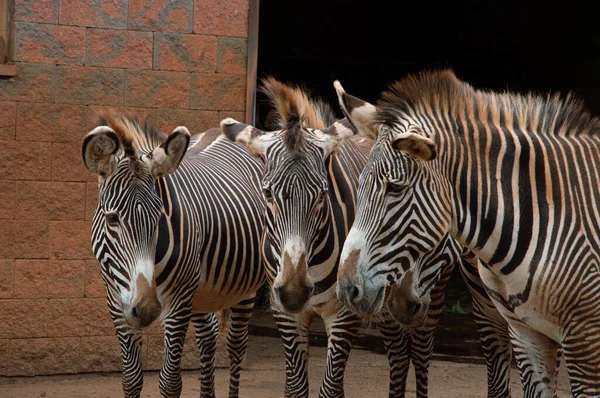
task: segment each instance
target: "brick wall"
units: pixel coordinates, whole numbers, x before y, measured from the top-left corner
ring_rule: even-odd
[[[244,120],[246,74],[248,0],[16,0],[15,60],[18,65],[18,77],[0,79],[0,375],[30,375],[120,370],[119,348],[106,308],[104,288],[90,246],[91,219],[97,202],[97,182],[82,164],[80,150],[82,137],[93,127],[96,112],[100,106],[127,108],[153,120],[160,129],[169,132],[178,125],[186,125],[192,133],[217,126],[220,119],[229,116]],[[153,326],[144,338],[145,368],[158,369],[162,359],[162,338],[158,327]],[[196,367],[199,361],[191,338],[187,345],[184,367]]]

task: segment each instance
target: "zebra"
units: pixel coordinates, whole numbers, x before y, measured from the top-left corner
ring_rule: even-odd
[[[358,139],[345,140],[346,136],[354,134],[342,120],[338,122],[328,105],[317,99],[311,99],[305,91],[282,83],[272,78],[263,79],[262,91],[267,95],[274,109],[269,116],[280,130],[264,132],[231,119],[222,120],[223,132],[232,140],[244,143],[252,154],[262,157],[265,163],[263,189],[266,205],[265,233],[263,243],[263,250],[274,303],[276,323],[284,339],[287,375],[285,395],[295,397],[308,395],[307,363],[308,357],[308,330],[314,314],[321,316],[325,323],[328,335],[327,367],[319,395],[323,397],[343,396],[343,374],[348,354],[363,319],[342,307],[335,295],[339,256],[343,243],[354,217],[358,176],[367,158],[372,142]],[[432,344],[433,329],[426,325],[413,333],[400,327],[392,316],[378,318],[377,325],[383,336],[390,364],[390,396],[404,396],[406,380],[411,358],[415,366],[421,396],[427,396],[427,372]],[[417,311],[422,324],[427,313],[425,309]]]
[[[480,260],[479,273],[487,293],[507,323],[525,397],[546,397],[555,394],[558,358],[564,355],[573,397],[599,396],[600,392],[600,258],[598,193],[594,189],[600,173],[600,119],[589,114],[583,105],[569,94],[566,98],[556,95],[541,96],[481,91],[458,79],[451,70],[421,72],[394,83],[383,95],[376,109],[364,106],[356,108],[364,132],[377,140],[360,179],[357,215],[342,252],[342,267],[354,270],[355,277],[338,282],[340,296],[360,307],[374,306],[380,290],[403,273],[418,256],[431,250],[448,233]],[[386,230],[391,227],[400,232],[391,237]]]
[[[201,397],[214,397],[214,366],[219,323],[213,312],[230,307],[230,325],[227,337],[227,347],[231,363],[229,397],[238,397],[241,364],[246,354],[248,339],[248,324],[254,304],[255,293],[264,281],[264,269],[259,245],[263,230],[262,217],[264,210],[260,189],[261,167],[258,161],[248,156],[245,148],[221,137],[207,143],[207,136],[214,137],[221,132],[216,128],[191,138],[186,127],[178,127],[167,137],[155,130],[147,122],[143,127],[137,118],[109,112],[103,116],[100,124],[85,136],[82,146],[82,157],[87,168],[98,175],[99,199],[92,223],[92,246],[106,288],[108,306],[120,344],[123,364],[123,389],[125,397],[140,397],[143,381],[141,357],[142,329],[159,318],[164,331],[164,356],[159,378],[159,389],[163,397],[179,397],[182,389],[180,364],[184,341],[190,320],[194,326],[196,341],[201,354]]]
[[[432,358],[433,350],[433,331],[439,319],[444,301],[444,290],[453,268],[453,264],[458,264],[461,275],[471,295],[475,321],[487,366],[488,398],[511,397],[510,380],[511,346],[507,323],[497,310],[486,292],[478,272],[480,261],[471,251],[463,247],[447,233],[433,250],[422,254],[408,264],[408,259],[401,256],[395,260],[396,250],[388,250],[378,261],[383,262],[393,258],[402,268],[402,273],[387,277],[389,282],[386,292],[386,300],[379,302],[381,309],[371,308],[371,313],[389,311],[401,324],[413,326],[417,323],[415,307],[429,309],[428,318],[424,326],[429,328],[428,342],[420,345],[427,348],[420,357]],[[346,93],[337,80],[334,84],[341,110],[355,132],[374,138],[372,118],[377,108],[371,104]],[[365,315],[365,309],[354,304],[351,295],[346,295],[348,289],[343,286],[356,277],[354,269],[342,263],[338,275],[339,288],[337,293],[341,300],[348,308]],[[386,239],[391,240],[406,227],[403,223],[386,224]],[[352,294],[356,297],[358,290],[353,289]],[[423,331],[416,330],[417,335],[423,335]],[[417,391],[417,396],[427,396],[423,394]],[[424,383],[417,383],[417,388],[421,387]],[[442,258],[446,258],[446,262],[439,262]],[[402,246],[396,246],[397,250],[401,250]]]

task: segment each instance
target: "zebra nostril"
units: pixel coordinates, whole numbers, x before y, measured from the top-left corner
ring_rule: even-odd
[[[139,313],[138,315],[137,307],[133,307],[131,311],[132,318],[133,316],[135,319],[139,319]]]
[[[414,303],[412,316],[413,316],[417,315],[420,311],[422,307],[423,306],[419,303],[417,302],[415,303]]]
[[[356,285],[353,285],[350,289],[350,301],[353,303],[361,299],[361,292],[360,288]]]

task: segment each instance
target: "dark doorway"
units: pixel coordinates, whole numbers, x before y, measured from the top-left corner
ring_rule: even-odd
[[[596,22],[598,11],[595,2],[560,2],[522,1],[518,2],[465,0],[436,2],[426,1],[403,1],[307,0],[300,2],[263,0],[260,4],[258,63],[258,76],[271,75],[288,82],[302,83],[315,93],[336,105],[332,81],[339,79],[348,92],[373,102],[385,86],[407,74],[427,68],[453,67],[458,77],[479,88],[525,92],[573,91],[583,98],[593,112],[600,115],[600,31]],[[262,114],[259,108],[258,122]]]

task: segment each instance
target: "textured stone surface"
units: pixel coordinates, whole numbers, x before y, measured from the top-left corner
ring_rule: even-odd
[[[121,371],[122,367],[122,363],[120,349],[117,337],[114,335],[109,336],[83,337],[81,340],[81,352],[80,350],[81,359],[80,372],[110,372]]]
[[[51,156],[49,143],[37,143],[10,141],[2,141],[0,144],[0,179],[43,180],[50,180],[50,162]]]
[[[16,102],[0,102],[0,140],[12,140],[15,138],[16,122]]]
[[[234,74],[239,74],[246,75],[247,55],[247,38],[227,37],[218,37],[217,73]]]
[[[20,61],[36,63],[61,64],[83,64],[85,49],[85,28],[32,23],[16,23],[15,44],[15,61]]]
[[[192,28],[193,0],[129,0],[129,5],[128,9],[129,15],[129,28],[138,30],[181,32],[190,33]]]
[[[76,373],[79,369],[79,354],[80,338],[42,338],[40,339],[14,339],[9,341],[9,349],[10,355],[7,362],[7,370],[6,374],[9,376],[31,376],[43,374],[66,373]]]
[[[205,34],[210,34],[222,36],[232,36],[247,37],[248,33],[248,0],[196,0],[194,7],[194,33]]]
[[[0,299],[10,298],[13,296],[14,266],[14,260],[10,259],[0,259]]]
[[[14,296],[17,298],[58,298],[83,297],[84,289],[85,265],[83,260],[16,260],[15,265]]]
[[[213,36],[189,35],[185,35],[174,33],[156,33],[154,36],[154,68],[161,70],[186,71],[193,72],[214,72],[216,65],[217,39]]]
[[[157,108],[188,108],[189,103],[190,77],[189,73],[177,72],[149,71],[128,71],[126,77],[125,104],[129,106]]]
[[[241,75],[202,74],[199,73],[192,76],[190,101],[190,108],[206,110],[226,110],[243,111],[245,104],[245,89],[246,77]]]
[[[43,337],[47,336],[48,315],[48,300],[39,299],[35,300],[0,300],[0,338],[30,338]]]
[[[109,314],[106,299],[98,298],[85,298],[83,299],[61,299],[49,300],[48,305],[48,325],[47,329],[48,337],[102,336],[109,335],[115,331]]]
[[[90,127],[88,122],[89,116],[89,108],[80,105],[54,104],[19,103],[17,109],[17,121],[16,136],[17,140],[41,142],[71,142],[81,144],[83,138]]]
[[[91,249],[91,222],[87,221],[51,221],[50,226],[51,257],[59,259],[87,259],[94,258]]]
[[[52,179],[55,181],[97,181],[97,176],[89,171],[84,165],[81,154],[81,144],[79,143],[68,144],[58,143],[52,143]]]
[[[89,104],[115,106],[122,105],[123,101],[123,93],[124,71],[119,69],[90,67],[62,67],[59,72],[56,95],[56,103],[63,103],[82,104],[89,105]]]
[[[87,33],[87,39],[85,55],[85,59],[86,65],[93,66],[101,66],[119,68],[152,69],[153,49],[153,34],[150,32],[145,32],[114,30],[100,29],[89,29]]]
[[[48,221],[16,220],[3,220],[0,224],[0,258],[49,258],[49,230]]]
[[[89,182],[86,185],[86,193],[85,216],[85,220],[92,220],[95,211],[97,207],[98,201],[98,184]]]
[[[50,182],[28,181],[18,181],[16,191],[16,203],[15,218],[25,220],[25,219],[60,220],[74,220],[83,219],[85,206],[85,183]]]
[[[85,297],[90,298],[94,298],[106,297],[106,290],[104,284],[102,280],[100,268],[98,261],[94,259],[95,260],[85,260]]]
[[[238,121],[246,123],[245,122],[245,112],[235,111],[220,111],[219,114],[219,121],[220,121],[226,118],[232,118]]]
[[[0,376],[5,376],[7,373],[7,368],[9,356],[9,340],[7,339],[0,339]]]
[[[16,185],[15,181],[0,181],[0,219],[13,219],[16,205]]]
[[[48,102],[52,101],[54,97],[57,73],[57,67],[52,65],[36,64],[18,64],[18,73],[16,77],[5,79],[0,79],[0,100],[36,102]]]
[[[58,23],[59,7],[59,0],[15,0],[15,21],[49,23]]]
[[[198,134],[203,132],[210,128],[219,127],[218,112],[210,111],[182,110],[157,110],[156,115],[157,120],[156,125],[159,130],[168,133],[178,126],[183,126],[187,127],[191,134]]]
[[[127,24],[127,1],[121,0],[60,0],[60,23],[64,25],[71,25],[108,28],[125,29]]]

